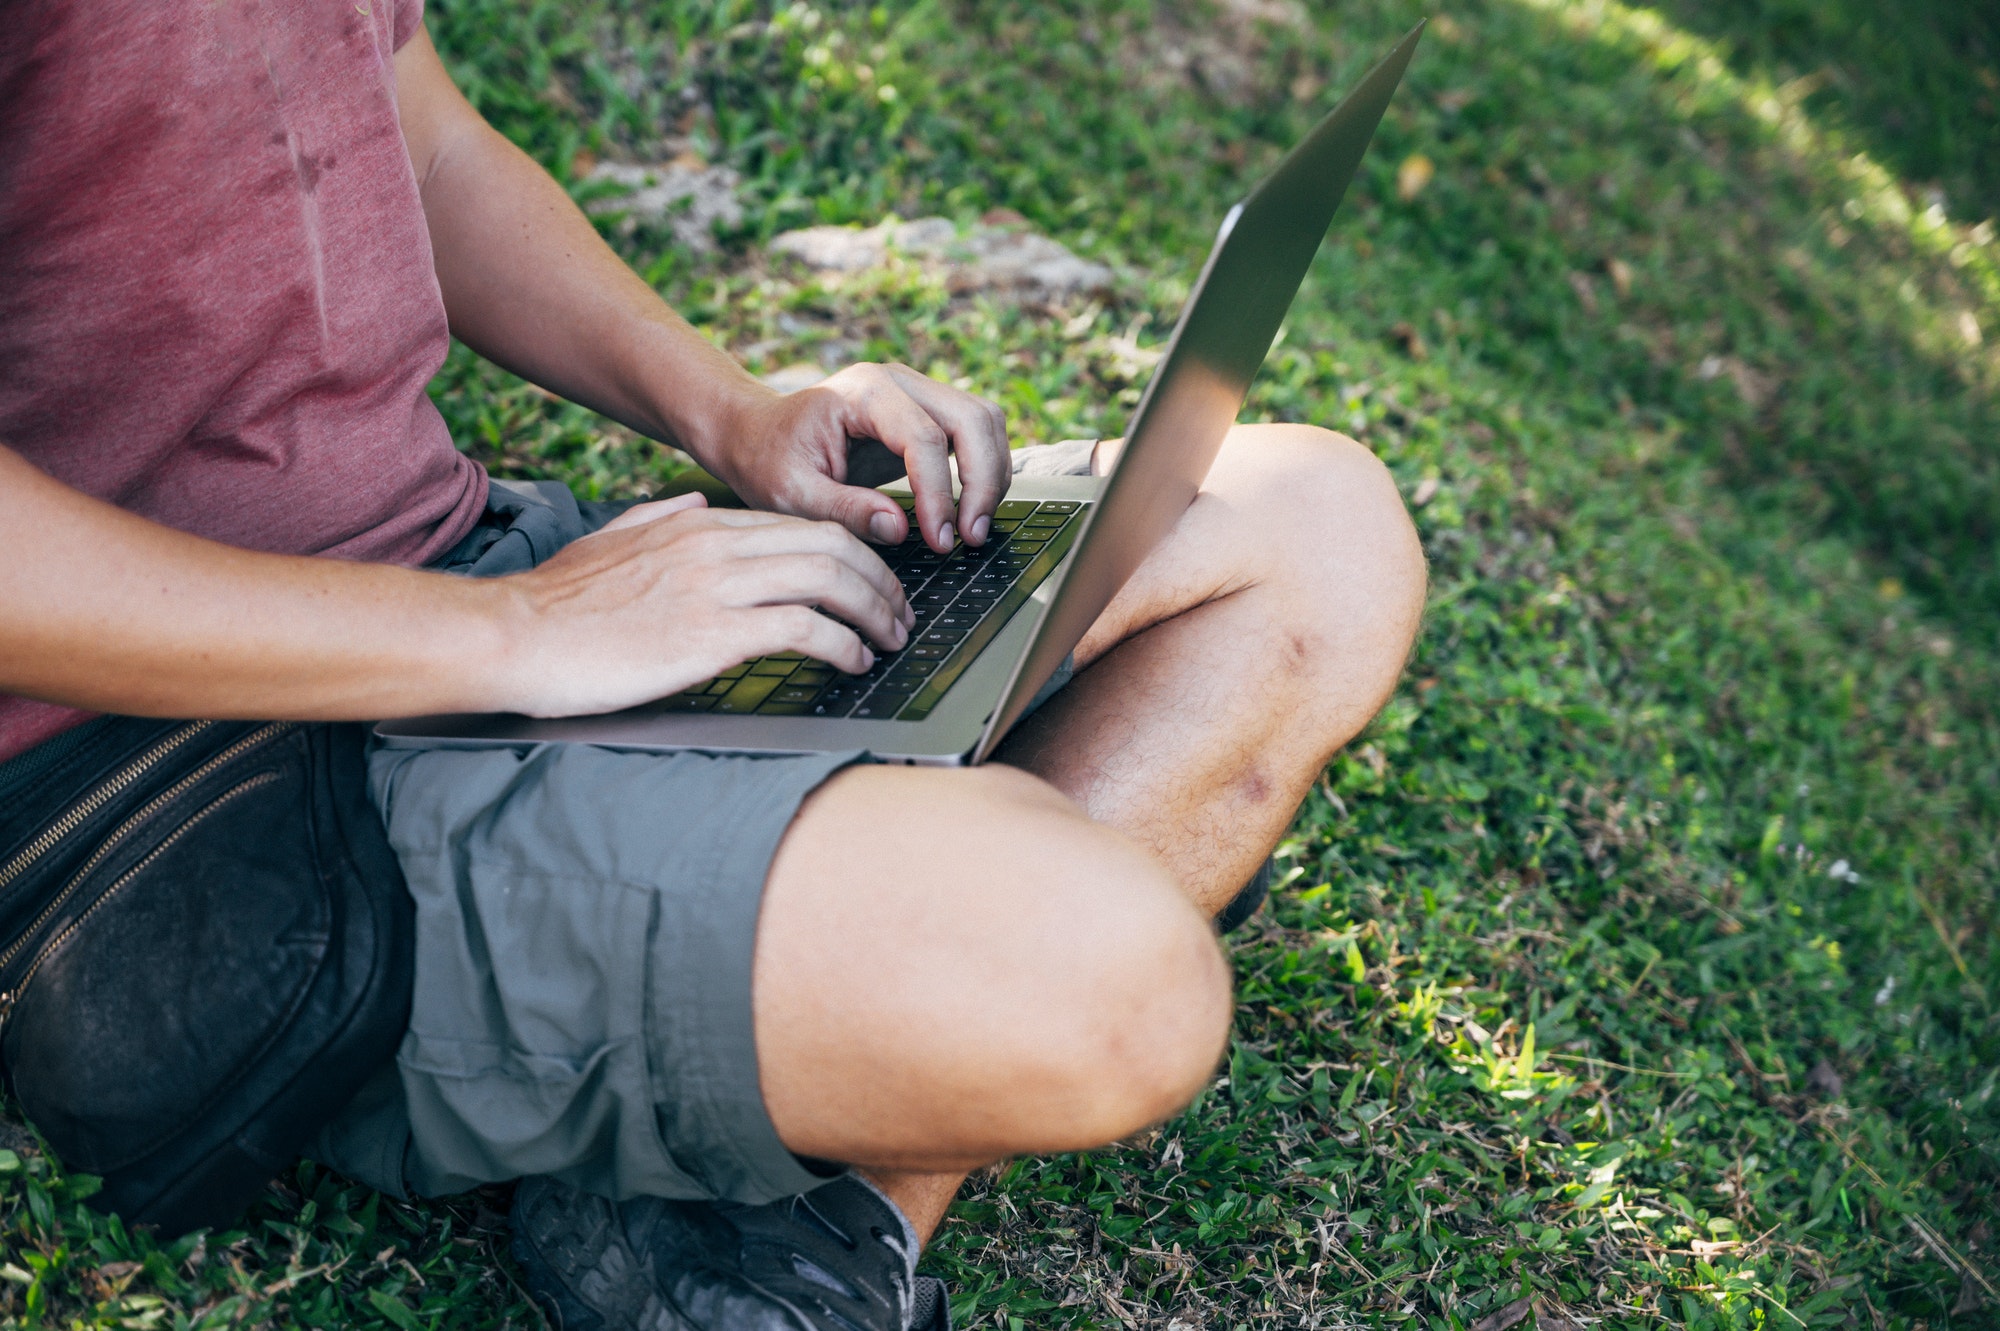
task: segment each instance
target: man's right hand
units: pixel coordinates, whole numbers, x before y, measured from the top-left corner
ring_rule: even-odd
[[[875,551],[837,524],[753,511],[708,509],[699,494],[635,507],[601,530],[575,542],[535,569],[494,582],[513,593],[502,692],[510,709],[541,717],[598,713],[651,701],[693,685],[745,660],[770,653],[796,651],[850,672],[866,671],[875,661],[867,643],[892,651],[905,645],[914,620],[900,585]]]

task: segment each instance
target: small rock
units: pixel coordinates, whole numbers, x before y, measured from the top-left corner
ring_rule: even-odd
[[[786,365],[761,377],[761,383],[782,393],[789,393],[814,386],[828,378],[828,371],[818,364],[802,361]]]
[[[858,272],[886,265],[893,255],[900,255],[942,273],[952,292],[1009,291],[1053,300],[1105,292],[1110,288],[1113,276],[1109,268],[1080,258],[1053,239],[1029,230],[1009,217],[998,225],[979,223],[962,233],[946,218],[930,217],[904,222],[889,220],[867,229],[821,226],[786,233],[774,239],[771,250],[819,271]]]
[[[0,1118],[0,1149],[10,1150],[20,1154],[34,1153],[37,1149],[36,1139],[32,1133],[23,1125],[6,1118]]]
[[[1821,1059],[1812,1067],[1807,1076],[1807,1087],[1814,1094],[1822,1099],[1831,1101],[1840,1097],[1844,1087],[1843,1079],[1827,1060]]]
[[[736,193],[741,178],[729,167],[703,165],[692,159],[651,165],[600,162],[584,177],[587,182],[609,182],[624,188],[624,194],[595,200],[586,207],[593,215],[624,213],[622,227],[628,234],[640,224],[668,227],[681,245],[700,254],[715,251],[714,227],[718,224],[734,227],[742,224],[745,215]]]
[[[787,256],[816,271],[857,272],[884,265],[888,258],[888,237],[893,224],[887,222],[865,230],[852,227],[820,226],[784,233],[774,238],[770,247],[771,253]]]

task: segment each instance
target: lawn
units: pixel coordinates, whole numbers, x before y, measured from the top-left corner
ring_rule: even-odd
[[[1245,413],[1343,428],[1375,449],[1404,485],[1433,564],[1429,617],[1402,689],[1370,730],[1331,765],[1282,848],[1274,906],[1232,941],[1242,1006],[1227,1066],[1182,1117],[1113,1149],[1001,1166],[968,1187],[926,1265],[951,1283],[960,1326],[981,1328],[1730,1327],[2000,1327],[2000,956],[2000,408],[2000,72],[2000,22],[1978,5],[1877,6],[1861,0],[1453,0],[1432,27]],[[822,356],[902,360],[1001,401],[1020,443],[1118,430],[1137,393],[1131,343],[1158,345],[1227,204],[1422,11],[1404,0],[1076,0],[1058,5],[430,0],[432,34],[491,119],[578,189],[593,162],[695,154],[740,172],[743,220],[709,250],[605,219],[616,245],[694,321],[761,372]],[[403,1206],[302,1163],[237,1228],[164,1245],[93,1213],[22,1128],[0,1128],[0,1314],[11,1326],[536,1327],[504,1252],[504,1190]],[[913,267],[844,282],[772,265],[763,243],[795,226],[941,214],[965,223],[1004,208],[1118,273],[1112,296],[1058,308],[961,295]],[[676,471],[674,457],[457,351],[435,391],[461,443],[504,473],[560,476],[598,495],[649,491]]]

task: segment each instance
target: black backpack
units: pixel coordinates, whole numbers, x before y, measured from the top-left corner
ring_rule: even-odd
[[[68,1169],[103,1177],[92,1204],[170,1235],[231,1222],[392,1055],[407,1026],[412,977],[413,912],[398,863],[367,795],[362,725],[192,722],[109,717],[47,747],[60,752],[0,794],[0,1065],[18,1103]]]

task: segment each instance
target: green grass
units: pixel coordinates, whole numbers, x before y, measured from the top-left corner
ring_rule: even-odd
[[[1225,1074],[1177,1121],[1106,1151],[1013,1163],[974,1180],[931,1256],[968,1327],[1472,1327],[1526,1297],[1556,1324],[1943,1328],[1999,1326],[1999,1107],[2000,541],[2000,255],[1991,222],[1995,119],[1976,115],[1997,55],[1980,9],[1678,0],[1656,12],[1585,0],[1466,0],[1431,32],[1257,388],[1248,415],[1326,423],[1368,441],[1406,486],[1434,566],[1433,604],[1404,688],[1309,798],[1285,847],[1274,909],[1235,943],[1243,1010]],[[648,156],[669,131],[744,172],[750,220],[719,256],[700,260],[645,232],[617,242],[712,337],[773,367],[833,343],[963,381],[1005,404],[1021,441],[1118,429],[1135,392],[1098,338],[1134,324],[1161,337],[1224,207],[1419,12],[1411,4],[1356,0],[1298,26],[1229,28],[1195,0],[983,6],[431,0],[431,28],[471,94],[502,128],[565,176],[580,154]],[[22,1135],[0,1159],[0,1318],[44,1325],[535,1326],[508,1272],[494,1191],[437,1205],[395,1205],[304,1164],[236,1229],[164,1247],[81,1208],[88,1181],[63,1177]],[[1095,313],[961,302],[912,274],[837,286],[766,270],[757,243],[792,225],[1007,206],[1122,273],[1120,295]],[[495,464],[614,495],[657,485],[672,459],[457,352],[437,390],[460,441]],[[1251,60],[1178,72],[1160,49],[1205,31],[1233,32]],[[1398,198],[1396,166],[1415,152],[1437,165],[1421,195]]]

